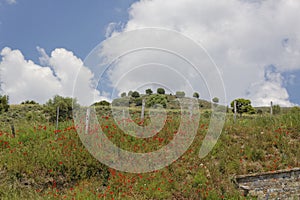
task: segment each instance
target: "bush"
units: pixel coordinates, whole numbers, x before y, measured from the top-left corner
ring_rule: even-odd
[[[31,100],[28,100],[24,101],[21,103],[22,105],[27,104],[32,104],[33,105],[38,104],[38,103],[32,100],[30,101]]]
[[[121,97],[126,97],[126,92],[122,92],[124,93],[121,93]]]
[[[157,94],[165,94],[165,90],[162,88],[158,88],[157,90]]]
[[[131,101],[130,97],[122,97],[124,98],[115,99],[112,101],[112,105],[115,106],[120,106],[127,107],[132,103],[132,99]]]
[[[177,91],[176,93],[176,97],[179,98],[184,98],[185,96],[185,92],[181,91]]]
[[[70,119],[72,119],[73,113],[72,114],[73,109],[73,105],[74,107],[78,107],[79,105],[75,99],[67,97],[64,97],[57,95],[52,99],[48,100],[45,105],[45,110],[44,110],[49,116],[49,120],[53,122],[57,121],[56,120],[57,113],[57,109],[59,106],[59,121],[64,121]]]
[[[147,95],[150,95],[154,92],[150,89],[146,89],[146,91],[145,91]]]
[[[97,102],[92,105],[94,106],[110,106],[110,103],[104,100],[103,101]]]
[[[147,99],[146,104],[147,107],[151,107],[153,106],[157,107],[159,105],[163,106],[165,109],[167,105],[167,99],[165,95],[155,94],[153,95],[152,95]]]
[[[200,97],[199,93],[195,92],[193,95],[193,97],[198,99]]]
[[[9,104],[8,103],[9,97],[7,95],[1,96],[0,94],[0,114],[4,112],[7,112],[9,108]]]
[[[140,97],[140,96],[139,92],[135,91],[130,95],[134,98],[136,98]]]
[[[281,107],[278,105],[274,105],[273,108],[273,114],[280,114],[281,111]]]

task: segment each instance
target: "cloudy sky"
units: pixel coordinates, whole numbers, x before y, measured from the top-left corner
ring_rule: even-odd
[[[11,103],[19,103],[25,100],[33,100],[43,103],[56,94],[67,96],[74,96],[74,90],[80,92],[79,100],[83,103],[90,103],[91,99],[109,99],[123,91],[134,90],[142,90],[149,87],[165,86],[169,91],[186,90],[188,95],[197,90],[202,98],[208,99],[220,93],[214,93],[213,78],[221,81],[215,81],[216,88],[224,83],[227,103],[237,97],[250,98],[255,106],[268,105],[271,101],[282,106],[291,106],[300,103],[300,28],[299,24],[300,14],[300,1],[296,0],[155,0],[143,0],[139,1],[129,0],[100,1],[94,0],[88,1],[42,1],[0,0],[0,94],[9,94]],[[127,54],[121,57],[111,65],[106,65],[104,76],[99,76],[100,70],[95,68],[97,64],[101,65],[111,57],[115,58],[127,51],[144,46],[154,48]],[[196,56],[202,61],[197,63],[202,76],[197,77],[192,68],[183,58],[197,62]],[[170,34],[145,31],[139,31],[153,26],[157,29],[168,30]],[[93,63],[90,52],[94,49],[95,55],[101,55],[101,63]],[[217,70],[219,76],[211,72]],[[169,51],[157,51],[163,48]],[[209,57],[212,62],[208,64]]]

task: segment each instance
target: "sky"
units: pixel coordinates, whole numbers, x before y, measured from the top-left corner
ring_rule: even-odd
[[[0,0],[0,93],[9,95],[11,103],[16,104],[28,99],[44,103],[56,94],[64,96],[74,96],[74,91],[80,93],[79,101],[84,104],[103,99],[109,100],[124,91],[137,90],[143,92],[144,88],[151,87],[154,91],[157,86],[166,87],[171,93],[184,89],[189,97],[195,91],[199,92],[201,97],[208,100],[216,96],[223,97],[223,93],[214,92],[218,86],[225,91],[224,103],[229,104],[234,98],[249,98],[254,106],[267,106],[271,101],[282,106],[300,105],[300,27],[298,23],[300,16],[300,1],[291,0],[141,0],[87,1],[42,1]],[[89,65],[89,62],[101,54],[101,60],[96,60],[103,64],[105,60],[117,57],[128,50],[143,46],[156,47],[152,49],[146,49],[121,57],[112,65],[105,65],[106,69],[101,77],[98,73],[102,71]],[[202,76],[197,77],[191,66],[182,60],[181,54],[192,61],[195,56],[202,60],[198,64]],[[164,48],[170,51],[158,52],[157,48]],[[154,27],[163,31],[144,29]],[[175,50],[180,54],[170,54]],[[214,84],[212,79],[218,79]]]

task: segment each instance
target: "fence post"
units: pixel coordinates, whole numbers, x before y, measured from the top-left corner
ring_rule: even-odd
[[[125,122],[126,116],[125,115],[125,111],[123,107],[122,112],[122,123],[124,128],[126,123]]]
[[[238,102],[234,101],[234,124],[236,121],[237,110],[237,106],[236,103]]]
[[[145,99],[143,99],[142,102],[142,106],[141,117],[141,121],[145,120],[144,119],[145,103]]]
[[[15,138],[15,128],[13,122],[11,125],[12,136]]]
[[[85,134],[88,134],[89,129],[89,125],[90,113],[90,108],[87,108],[86,115],[85,131]]]
[[[190,119],[192,119],[193,113],[193,105],[191,103],[189,107],[190,113],[190,117],[189,115]]]
[[[270,114],[273,115],[273,102],[271,100],[270,105]]]
[[[57,113],[56,126],[56,130],[58,130],[58,126],[59,116],[59,106],[57,106]]]

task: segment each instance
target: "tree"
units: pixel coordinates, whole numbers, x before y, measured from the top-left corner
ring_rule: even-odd
[[[124,93],[121,93],[121,97],[126,97],[126,92],[122,92]]]
[[[128,94],[129,97],[132,96],[133,91],[129,91]]]
[[[158,88],[157,90],[157,94],[165,94],[165,90],[162,88]]]
[[[280,114],[281,111],[281,107],[278,105],[274,105],[273,108],[273,114]]]
[[[239,113],[241,117],[243,113],[248,113],[253,114],[255,113],[255,109],[251,106],[251,101],[247,99],[246,99],[241,98],[237,99],[231,102],[232,111],[234,112],[234,101],[236,101],[236,103],[237,113]]]
[[[165,108],[166,108],[167,104],[167,97],[164,95],[159,94],[155,94],[150,96],[149,97],[146,102],[146,106],[148,107],[152,107],[154,106],[156,107],[160,105]]]
[[[23,104],[38,104],[38,103],[32,100],[30,101],[31,100],[27,100],[20,103]]]
[[[147,95],[150,95],[154,92],[150,89],[146,89],[146,91],[145,91]]]
[[[140,97],[140,96],[139,92],[135,91],[130,95],[134,98],[136,98]]]
[[[199,99],[200,95],[199,97],[199,93],[195,92],[194,91],[193,97]]]
[[[183,91],[177,91],[175,96],[178,98],[184,98],[185,96],[185,92]]]
[[[218,102],[219,104],[219,98],[218,97],[214,97],[212,100],[213,102],[217,104]]]
[[[0,95],[0,114],[4,112],[7,112],[9,108],[9,104],[8,103],[9,97],[7,95],[3,95],[5,96]]]
[[[64,97],[57,95],[52,99],[48,100],[45,105],[45,112],[50,115],[50,121],[55,122],[56,118],[57,107],[59,107],[59,121],[63,121],[68,119],[72,119],[73,113],[72,114],[73,109],[73,105],[74,107],[78,107],[79,105],[75,99],[68,97]]]
[[[102,101],[94,103],[93,106],[110,106],[110,103],[108,101],[102,100]]]

